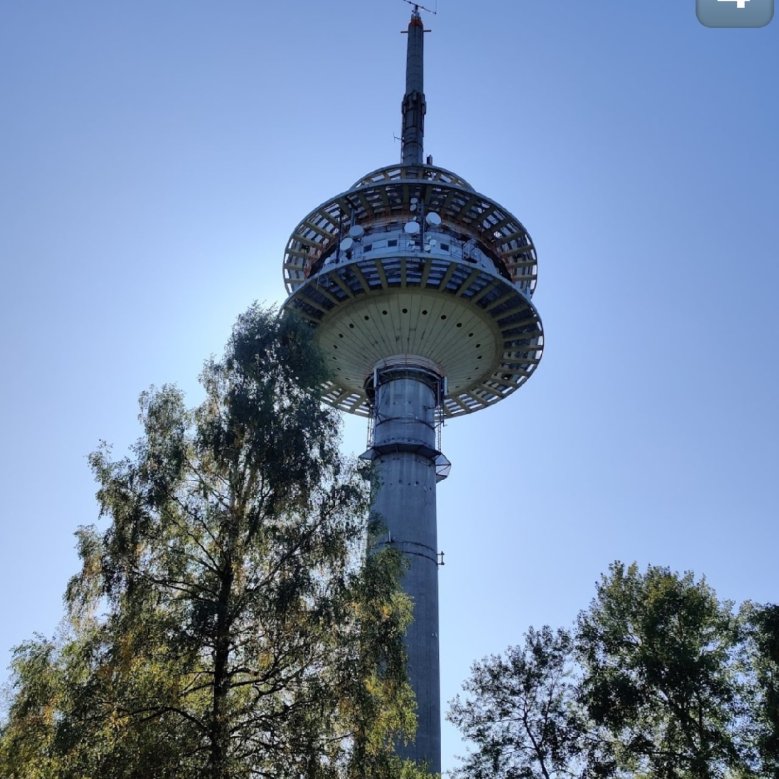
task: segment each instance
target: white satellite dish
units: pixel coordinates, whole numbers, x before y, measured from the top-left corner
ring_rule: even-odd
[[[430,226],[434,227],[440,225],[442,220],[440,216],[437,212],[431,211],[426,216],[426,221]]]
[[[341,251],[347,251],[351,249],[354,243],[353,238],[346,236],[340,243],[340,247]]]
[[[365,231],[363,227],[359,225],[354,225],[349,228],[349,236],[354,239],[359,239],[364,235]]]
[[[420,233],[420,228],[419,224],[415,221],[410,221],[404,225],[404,231],[406,234],[413,235]]]

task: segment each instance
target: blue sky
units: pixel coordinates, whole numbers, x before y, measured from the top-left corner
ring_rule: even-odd
[[[779,534],[779,434],[777,346],[779,335],[779,97],[779,20],[761,29],[707,29],[696,20],[694,0],[551,2],[547,0],[440,0],[438,17],[426,16],[426,153],[520,217],[539,249],[539,284],[535,300],[545,324],[546,354],[531,382],[499,405],[445,425],[443,447],[454,468],[438,492],[439,542],[447,557],[441,573],[442,695],[454,696],[473,661],[519,640],[528,625],[569,625],[591,598],[595,581],[614,559],[666,565],[704,575],[723,598],[776,601]],[[253,301],[282,302],[282,253],[290,232],[311,209],[367,172],[397,160],[408,6],[398,0],[264,2],[29,0],[0,3],[0,330],[2,342],[0,485],[0,658],[35,631],[51,634],[62,614],[61,594],[76,565],[73,530],[98,519],[86,456],[104,438],[121,454],[138,434],[136,398],[149,384],[178,383],[195,404],[202,359],[221,350],[235,317]],[[365,447],[365,422],[352,418],[345,423],[345,448],[357,453]],[[445,727],[444,768],[462,748],[449,726]]]

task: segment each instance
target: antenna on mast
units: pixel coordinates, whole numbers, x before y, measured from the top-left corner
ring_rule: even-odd
[[[434,15],[437,15],[437,0],[436,1],[436,8],[435,10],[428,8],[423,5],[419,3],[413,2],[413,0],[405,0],[403,1],[413,6],[416,12],[420,9],[425,10],[425,11]]]

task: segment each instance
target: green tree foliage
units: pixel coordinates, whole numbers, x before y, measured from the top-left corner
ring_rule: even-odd
[[[110,521],[105,531],[85,526],[77,535],[82,568],[67,588],[68,627],[59,641],[37,639],[17,648],[13,663],[13,694],[0,737],[0,775],[9,779],[200,777],[219,779],[307,777],[311,779],[414,776],[413,768],[400,766],[392,754],[395,740],[414,735],[414,701],[405,675],[403,634],[411,613],[407,599],[399,590],[400,560],[387,550],[364,558],[368,496],[364,480],[338,452],[338,417],[319,402],[324,365],[303,325],[255,307],[239,319],[222,360],[207,362],[201,378],[206,400],[188,411],[178,390],[168,386],[141,397],[142,435],[129,457],[115,460],[106,446],[91,456],[101,514]]]
[[[572,678],[572,639],[569,633],[544,626],[539,632],[531,628],[525,636],[523,645],[509,647],[503,656],[493,656],[473,665],[470,678],[464,685],[467,698],[458,697],[452,702],[448,718],[476,748],[454,774],[465,779],[527,779],[580,776],[579,758],[583,750],[582,724],[574,706],[575,688]]]
[[[739,720],[740,689],[733,660],[739,640],[738,623],[729,604],[720,602],[708,584],[689,573],[680,577],[666,568],[649,566],[643,574],[635,564],[628,567],[616,562],[597,585],[596,595],[589,609],[580,615],[577,642],[584,668],[582,697],[593,723],[600,729],[615,765],[630,775],[641,772],[651,776],[708,779],[723,776],[740,763],[732,726]]]
[[[452,701],[449,718],[475,747],[456,774],[463,779],[525,779],[575,776],[634,779],[779,779],[779,606],[744,604],[737,614],[730,603],[720,601],[706,581],[651,565],[644,571],[615,562],[597,584],[595,599],[579,616],[572,639],[566,631],[529,630],[522,646],[475,664],[464,688],[469,698]]]
[[[745,719],[746,741],[753,747],[758,776],[779,778],[779,606],[772,604],[760,606],[747,602],[742,606],[741,615],[744,627],[744,649],[743,666],[748,698],[751,704],[750,715]]]

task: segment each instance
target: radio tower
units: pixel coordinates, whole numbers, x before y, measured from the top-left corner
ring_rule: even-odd
[[[476,191],[463,179],[423,158],[423,131],[426,103],[423,88],[423,24],[415,4],[408,27],[405,95],[402,104],[402,163],[377,169],[309,213],[293,231],[286,248],[282,270],[289,296],[285,305],[313,324],[315,336],[328,361],[332,375],[325,388],[325,400],[337,408],[369,418],[369,448],[363,457],[374,461],[379,481],[372,505],[386,528],[386,541],[405,554],[408,564],[402,585],[414,602],[413,621],[407,632],[408,673],[417,699],[418,728],[415,742],[398,752],[435,772],[441,771],[438,611],[438,554],[436,520],[436,483],[448,475],[449,463],[439,449],[442,420],[484,409],[511,394],[528,379],[541,359],[543,340],[541,320],[531,301],[537,277],[536,252],[526,229],[508,210]]]

